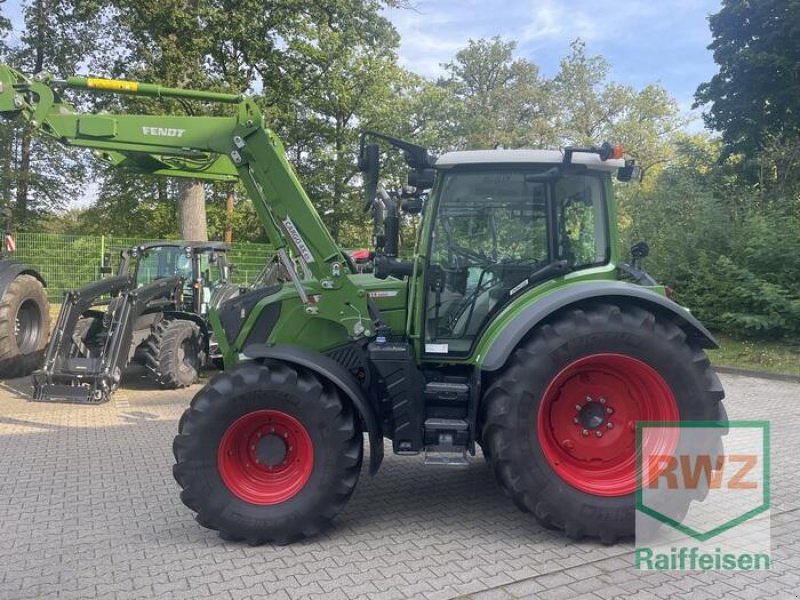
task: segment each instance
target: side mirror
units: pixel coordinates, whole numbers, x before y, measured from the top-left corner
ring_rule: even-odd
[[[377,191],[380,163],[380,153],[378,144],[367,144],[362,147],[358,163],[358,168],[364,175],[365,201],[364,208],[364,212],[368,211],[374,201]]]
[[[641,181],[643,175],[641,167],[635,164],[633,160],[628,160],[624,167],[619,168],[617,172],[617,180],[621,182],[627,182],[635,179]]]
[[[436,170],[429,168],[416,168],[418,169],[413,169],[408,172],[408,184],[418,190],[423,190],[430,189],[434,185]]]
[[[424,207],[424,202],[422,198],[418,196],[414,196],[404,200],[401,205],[401,209],[404,213],[414,215],[420,214]]]

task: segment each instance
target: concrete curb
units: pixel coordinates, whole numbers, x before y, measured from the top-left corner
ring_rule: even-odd
[[[763,379],[780,381],[796,383],[800,383],[800,376],[796,375],[781,374],[777,373],[752,370],[732,367],[713,365],[714,370],[719,373],[729,374]]]

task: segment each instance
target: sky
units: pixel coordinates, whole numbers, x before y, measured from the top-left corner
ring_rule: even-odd
[[[422,75],[434,77],[442,73],[441,64],[450,61],[458,50],[466,46],[469,40],[497,36],[519,43],[515,54],[539,65],[543,75],[552,76],[557,71],[560,59],[569,54],[569,44],[578,37],[585,41],[590,55],[599,54],[610,60],[612,80],[639,88],[651,83],[659,83],[678,101],[683,111],[689,113],[697,85],[710,79],[716,70],[708,44],[712,41],[706,17],[720,10],[722,0],[623,0],[615,3],[589,0],[408,0],[414,9],[386,9],[384,13],[401,35],[400,58],[403,65]],[[3,10],[19,28],[21,0],[7,0]],[[702,128],[699,118],[693,124],[693,128]]]
[[[716,71],[711,53],[706,47],[712,42],[706,16],[720,11],[721,0],[625,0],[617,2],[584,0],[411,0],[415,9],[386,9],[385,13],[401,35],[400,57],[403,65],[419,74],[434,77],[442,73],[441,63],[448,62],[469,40],[497,36],[518,42],[516,56],[536,63],[545,77],[555,75],[561,59],[569,54],[571,41],[579,38],[586,42],[589,55],[604,55],[611,62],[611,80],[639,88],[651,83],[659,83],[677,100],[684,111],[689,113],[697,86],[708,80]],[[698,118],[692,126],[702,127]]]

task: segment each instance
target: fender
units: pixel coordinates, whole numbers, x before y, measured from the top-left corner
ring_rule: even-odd
[[[21,275],[29,275],[34,277],[41,282],[42,286],[46,288],[46,283],[43,277],[33,268],[9,259],[0,259],[0,297],[16,278]]]
[[[594,301],[606,300],[613,303],[625,303],[634,304],[674,319],[693,341],[703,348],[718,348],[718,344],[709,331],[685,308],[667,298],[641,286],[624,282],[585,282],[566,287],[540,298],[521,310],[519,314],[510,321],[492,343],[481,364],[482,371],[495,371],[501,368],[522,339],[541,322],[556,312],[569,306],[589,300]]]
[[[383,438],[380,425],[374,408],[369,402],[357,381],[345,368],[329,357],[318,352],[287,344],[283,345],[267,346],[263,344],[251,344],[244,348],[242,354],[251,359],[272,359],[290,363],[306,368],[326,379],[341,390],[352,402],[365,424],[369,435],[370,449],[370,459],[369,474],[374,475],[378,471],[384,455]]]

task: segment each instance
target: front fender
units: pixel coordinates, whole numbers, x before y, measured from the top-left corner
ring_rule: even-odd
[[[277,360],[300,366],[310,370],[332,383],[350,399],[364,422],[369,436],[370,446],[370,463],[369,472],[372,476],[377,472],[383,459],[383,438],[379,420],[373,407],[366,397],[361,387],[351,373],[334,360],[318,352],[293,345],[281,345],[269,346],[262,344],[252,344],[245,347],[241,353],[246,357],[252,359],[268,359]]]
[[[539,324],[555,313],[571,306],[589,302],[606,302],[614,304],[634,304],[661,314],[665,314],[674,319],[696,344],[704,348],[718,348],[717,343],[710,332],[685,308],[671,300],[644,287],[624,282],[594,281],[579,283],[559,289],[535,300],[518,312],[489,343],[487,351],[479,362],[482,371],[495,371],[500,369],[523,338]]]

